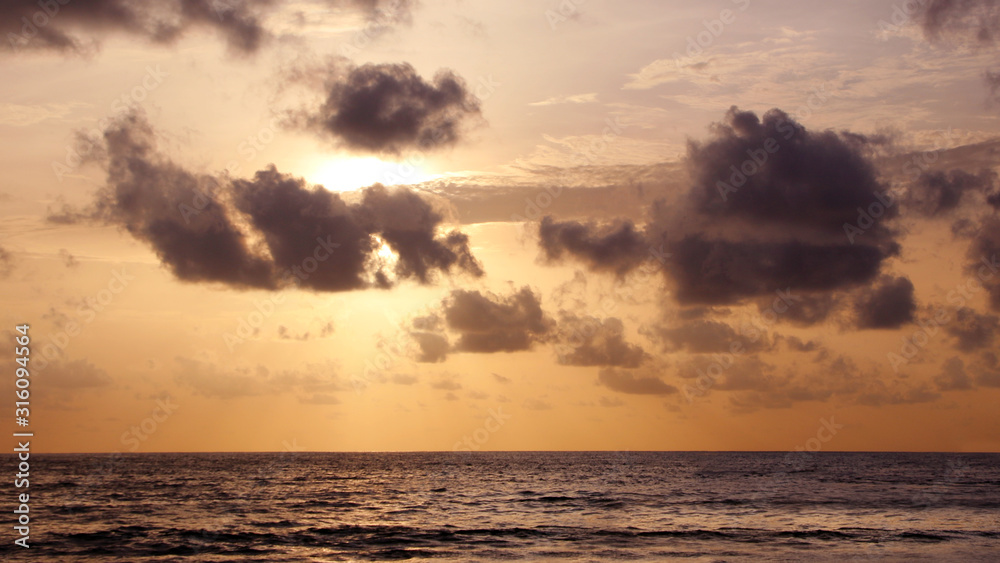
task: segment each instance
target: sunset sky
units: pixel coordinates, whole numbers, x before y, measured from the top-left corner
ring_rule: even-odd
[[[31,324],[31,424],[37,452],[533,450],[833,450],[1000,451],[1000,179],[1000,8],[984,0],[713,1],[241,0],[55,0],[0,3],[0,158],[5,174],[0,190],[0,329],[11,342],[4,360],[13,372],[14,325]],[[12,404],[15,378],[7,376],[0,390]],[[16,432],[13,407],[0,420]]]

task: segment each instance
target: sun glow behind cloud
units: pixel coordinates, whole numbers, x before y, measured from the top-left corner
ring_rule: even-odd
[[[438,175],[430,174],[422,166],[413,164],[408,161],[398,162],[386,161],[373,157],[351,157],[347,158],[324,160],[317,163],[306,177],[310,182],[321,185],[331,191],[351,191],[378,183],[389,185],[414,184],[435,179]]]
[[[372,235],[372,239],[374,243],[374,249],[369,258],[374,262],[376,269],[384,274],[390,282],[394,283],[398,281],[394,272],[400,256],[378,235]]]

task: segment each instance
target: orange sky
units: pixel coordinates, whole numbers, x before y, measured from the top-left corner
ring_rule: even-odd
[[[996,357],[1000,285],[975,265],[1000,250],[997,105],[983,76],[999,62],[996,45],[968,40],[979,21],[958,13],[935,36],[919,14],[893,24],[893,2],[723,2],[477,2],[363,3],[311,0],[293,3],[233,3],[244,27],[228,27],[220,17],[170,19],[178,37],[164,42],[146,32],[164,13],[136,13],[137,23],[95,22],[67,7],[19,45],[0,48],[0,159],[7,173],[0,194],[0,330],[12,344],[4,360],[14,371],[14,325],[31,324],[31,424],[37,452],[494,450],[853,450],[1000,451],[1000,367]],[[896,202],[853,242],[840,224],[884,192]],[[716,185],[765,151],[767,160],[732,197],[717,197]],[[802,129],[772,152],[762,139],[781,116]],[[294,282],[282,273],[292,264],[316,271]],[[17,36],[20,13],[11,8],[1,21]],[[324,259],[313,240],[328,236],[336,245]],[[17,431],[11,407],[0,413],[2,426]],[[786,289],[791,308],[768,310]],[[0,388],[13,403],[13,375]],[[200,205],[190,194],[211,193]],[[375,118],[364,108],[382,103]]]

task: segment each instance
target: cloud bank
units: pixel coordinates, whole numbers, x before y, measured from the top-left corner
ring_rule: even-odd
[[[281,8],[281,3],[274,0],[162,0],[156,3],[133,0],[51,0],[47,2],[4,0],[0,5],[0,21],[5,39],[0,45],[0,51],[15,52],[24,50],[90,54],[100,47],[101,40],[113,35],[136,37],[152,45],[172,45],[195,30],[207,31],[220,37],[234,55],[250,55],[261,49],[274,35],[267,25],[267,15]],[[332,7],[349,9],[363,15],[370,21],[408,21],[413,2],[406,0],[321,0],[315,3],[319,9]]]
[[[625,274],[654,256],[666,257],[663,270],[680,304],[730,304],[788,289],[798,294],[816,295],[862,287],[876,281],[886,261],[900,252],[891,223],[899,212],[893,196],[879,180],[871,156],[884,140],[846,132],[810,132],[780,110],[771,110],[762,117],[732,107],[707,142],[690,141],[687,162],[692,182],[684,197],[654,205],[644,228],[625,220],[603,224],[545,218],[538,229],[541,253],[550,263],[572,259],[585,264],[590,270]],[[820,301],[813,317],[823,317],[826,309]]]
[[[375,287],[388,288],[403,280],[432,284],[437,274],[456,272],[478,277],[484,273],[471,251],[468,236],[458,231],[442,232],[443,217],[422,197],[408,189],[389,189],[377,184],[361,191],[359,202],[350,203],[319,186],[310,187],[302,179],[278,172],[273,166],[257,172],[253,178],[232,180],[189,172],[157,152],[155,133],[142,115],[132,113],[113,123],[105,132],[103,142],[108,174],[105,188],[98,194],[93,217],[119,226],[154,250],[163,264],[180,280],[191,282],[216,282],[239,288],[277,289],[294,285],[318,291],[346,291]]]

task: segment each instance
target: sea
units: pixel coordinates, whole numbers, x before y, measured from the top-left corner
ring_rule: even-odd
[[[14,545],[14,515],[8,507],[0,557],[3,561],[270,561],[386,561],[391,560],[496,561],[1000,561],[1000,454],[778,452],[533,452],[348,453],[288,453],[76,454],[31,456],[29,549]],[[12,507],[16,490],[8,483],[3,506]]]

